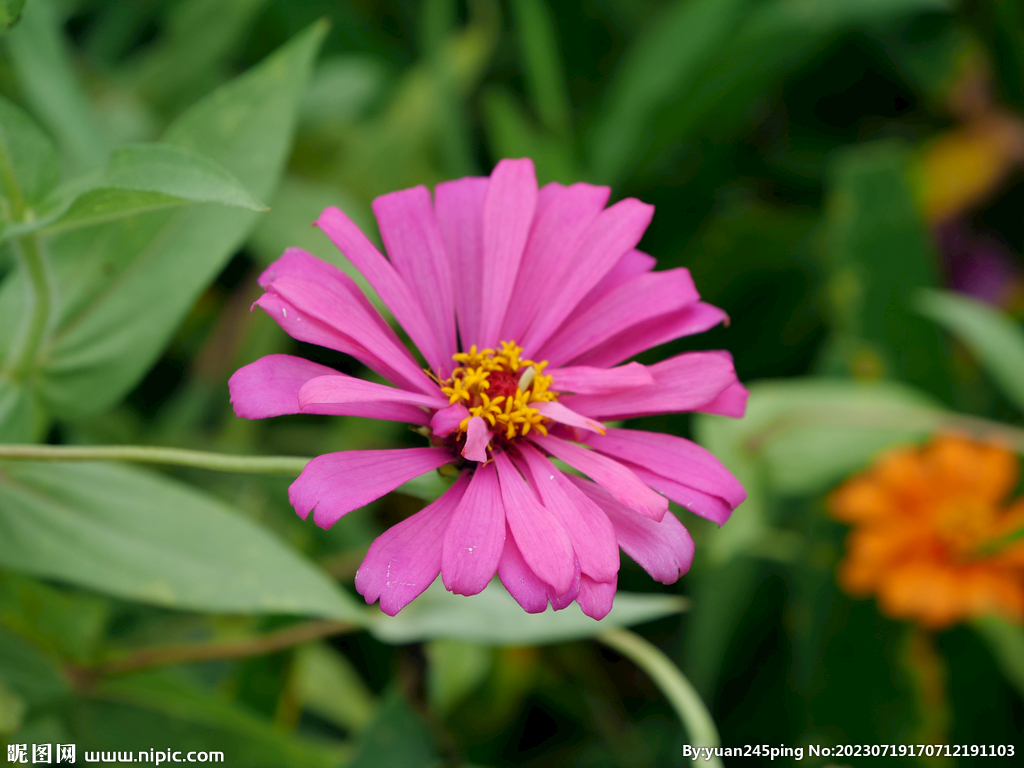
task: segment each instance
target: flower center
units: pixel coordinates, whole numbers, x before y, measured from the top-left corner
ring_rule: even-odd
[[[532,428],[546,435],[546,419],[531,403],[556,401],[557,394],[548,390],[553,378],[542,374],[548,361],[537,362],[521,358],[523,350],[515,342],[503,341],[499,352],[489,348],[478,351],[474,344],[469,351],[455,354],[452,358],[460,365],[453,370],[451,378],[441,384],[442,392],[448,396],[450,404],[463,403],[471,415],[460,423],[460,432],[465,432],[470,418],[480,416],[490,425],[492,432],[509,440],[526,435]]]

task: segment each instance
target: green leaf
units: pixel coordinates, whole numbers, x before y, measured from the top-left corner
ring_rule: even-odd
[[[77,171],[81,171],[102,166],[110,148],[99,126],[94,109],[78,78],[62,34],[62,27],[52,0],[32,0],[24,11],[20,23],[4,37],[17,82],[26,104],[56,140],[63,155]]]
[[[0,565],[29,574],[57,579],[121,597],[177,609],[237,613],[282,613],[320,616],[359,623],[365,621],[365,612],[323,573],[264,530],[216,500],[192,488],[152,472],[117,465],[95,464],[46,464],[5,462],[0,479]]]
[[[443,717],[487,679],[494,665],[492,648],[456,640],[442,640],[431,641],[424,647],[429,664],[427,671],[427,692],[432,711]]]
[[[914,304],[920,313],[939,324],[967,346],[1007,398],[1024,412],[1024,333],[1019,324],[1005,314],[990,306],[968,297],[950,292],[923,290],[914,296]]]
[[[70,691],[67,681],[55,666],[24,641],[0,627],[0,675],[11,689],[31,707],[40,706],[65,698]]]
[[[145,750],[170,738],[172,749],[218,750],[225,752],[225,764],[253,766],[293,766],[305,768],[337,768],[349,754],[348,746],[335,742],[318,742],[277,732],[271,724],[238,705],[217,696],[194,683],[178,670],[151,670],[120,679],[107,680],[98,685],[94,693],[99,699],[127,706],[107,707],[91,713],[93,717],[77,717],[76,722],[92,726],[87,733],[80,731],[75,735],[94,749],[117,743],[119,749]]]
[[[18,574],[0,573],[0,619],[7,627],[33,643],[36,647],[60,658],[85,663],[93,661],[109,615],[109,603],[94,595],[64,591]]]
[[[0,674],[0,737],[13,733],[20,729],[25,712],[27,707],[25,701],[6,684],[2,674]]]
[[[556,135],[568,138],[571,131],[572,113],[561,63],[555,26],[550,11],[543,0],[515,0],[512,4],[513,16],[522,53],[523,66],[535,110],[545,128]]]
[[[994,616],[972,620],[971,625],[990,649],[1007,680],[1024,696],[1024,629],[1005,620]]]
[[[215,203],[252,210],[266,210],[266,206],[254,198],[233,175],[217,163],[196,152],[171,145],[154,143],[122,146],[113,152],[105,172],[88,174],[61,185],[39,204],[31,221],[9,228],[3,232],[0,241],[34,232],[45,235],[120,219],[157,209],[197,202]]]
[[[108,407],[121,399],[151,366],[193,303],[252,229],[257,214],[219,205],[201,205],[175,210],[154,211],[107,224],[57,234],[45,242],[60,303],[50,339],[40,352],[40,393],[53,415],[65,418],[80,417]],[[164,142],[211,159],[236,178],[253,197],[270,198],[288,154],[298,106],[316,53],[326,31],[325,24],[316,24],[250,71],[211,94],[176,120],[164,135]],[[0,339],[11,332],[22,312],[24,286],[18,274],[7,280],[0,295]]]
[[[5,31],[18,22],[25,4],[25,0],[0,0],[0,35]]]
[[[382,703],[373,722],[360,738],[354,758],[347,768],[378,768],[383,765],[392,768],[434,768],[440,765],[430,730],[398,693],[392,692]]]
[[[293,683],[298,701],[306,710],[350,732],[362,730],[370,721],[377,705],[358,672],[344,656],[325,643],[311,643],[297,649],[293,665]]]
[[[697,416],[697,433],[702,444],[729,464],[732,459],[755,462],[766,474],[766,479],[772,489],[781,494],[804,495],[824,490],[851,472],[864,466],[880,451],[894,444],[921,440],[935,427],[943,413],[932,398],[910,387],[893,382],[859,383],[835,379],[808,379],[757,383],[751,386],[746,416],[741,420],[705,415]]]
[[[938,284],[937,259],[930,236],[917,207],[909,179],[910,149],[901,142],[886,141],[850,147],[837,154],[833,163],[826,223],[827,227],[826,245],[831,275],[830,296],[833,312],[834,339],[823,355],[826,371],[867,378],[887,376],[920,386],[948,400],[952,388],[943,364],[949,355],[937,329],[910,311],[911,296],[918,290]]]
[[[605,98],[605,104],[601,117],[593,129],[592,155],[595,172],[602,180],[618,180],[643,152],[653,118],[659,107],[696,81],[703,67],[738,23],[751,4],[751,0],[678,0],[649,23],[647,29],[635,39],[626,53]]]
[[[580,177],[567,142],[541,132],[513,95],[500,87],[490,87],[485,89],[481,95],[482,114],[488,140],[496,157],[529,157],[534,160],[539,184],[555,181],[570,184]]]
[[[56,151],[50,139],[27,114],[0,96],[0,176],[0,196],[4,207],[3,214],[8,221],[18,221],[24,218],[27,209],[46,195],[58,183],[60,171]]]
[[[395,617],[380,614],[369,627],[371,633],[384,642],[395,644],[404,644],[436,639],[452,639],[483,645],[513,646],[550,644],[590,638],[610,628],[642,623],[683,611],[687,605],[686,600],[675,596],[617,593],[612,611],[600,622],[585,616],[575,603],[563,611],[527,614],[496,581],[483,592],[473,597],[458,596],[447,592],[439,580]]]

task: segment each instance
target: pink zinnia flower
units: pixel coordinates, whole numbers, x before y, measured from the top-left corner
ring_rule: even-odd
[[[659,582],[672,583],[690,567],[695,547],[686,529],[668,509],[669,499],[721,525],[745,496],[744,489],[712,454],[689,440],[666,434],[606,427],[600,422],[666,412],[697,411],[742,417],[747,397],[727,352],[689,352],[650,366],[621,362],[651,347],[710,328],[727,319],[722,311],[701,301],[686,268],[652,272],[656,260],[635,249],[653,214],[653,207],[629,198],[605,209],[610,189],[581,183],[538,188],[531,160],[502,160],[489,178],[466,178],[437,185],[433,199],[424,186],[383,195],[373,205],[389,261],[339,208],[327,208],[316,222],[373,287],[425,359],[425,370],[346,274],[299,249],[290,249],[258,279],[266,293],[256,302],[292,337],[353,356],[395,386],[361,380],[304,359],[280,354],[267,356],[237,371],[228,385],[239,417],[258,418],[303,412],[399,420],[417,425],[430,447],[331,453],[312,459],[289,489],[289,499],[299,515],[324,528],[411,479],[445,465],[455,465],[459,477],[439,499],[376,538],[356,576],[357,591],[393,616],[441,575],[446,589],[465,596],[481,592],[496,574],[526,612],[563,608],[575,601],[594,619],[609,613],[616,588],[620,546]],[[565,473],[551,462],[553,456],[591,479]]]

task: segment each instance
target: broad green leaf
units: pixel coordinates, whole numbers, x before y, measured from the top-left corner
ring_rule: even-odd
[[[96,687],[95,694],[99,699],[122,706],[100,709],[93,717],[77,718],[78,723],[93,725],[89,730],[78,730],[76,737],[95,748],[118,743],[120,749],[144,749],[170,741],[172,749],[219,750],[225,753],[224,764],[254,766],[293,766],[305,768],[337,768],[351,752],[347,745],[335,742],[320,742],[279,733],[271,723],[201,687],[176,670],[152,670],[119,679],[106,680]],[[126,726],[127,733],[117,733],[119,726]]]
[[[297,649],[293,664],[292,681],[299,704],[308,711],[350,732],[362,730],[372,718],[377,704],[358,672],[343,655],[325,643],[311,643]]]
[[[430,729],[397,692],[391,692],[381,704],[374,720],[360,738],[352,761],[346,768],[378,768],[383,765],[392,768],[439,768],[441,764],[436,751]]]
[[[109,617],[109,603],[94,595],[64,591],[18,574],[0,572],[0,622],[32,643],[36,647],[56,657],[83,663],[92,661]]]
[[[246,237],[256,221],[256,213],[217,205],[197,205],[182,209],[155,211],[105,224],[57,234],[45,242],[60,300],[49,341],[40,352],[40,392],[52,414],[73,419],[115,404],[145,374],[195,300]],[[318,23],[257,66],[196,104],[170,126],[163,141],[211,159],[236,178],[254,197],[267,200],[273,192],[289,150],[297,110],[314,56],[326,30]],[[21,316],[24,289],[19,274],[6,280],[0,298],[0,339]]]
[[[513,0],[512,10],[522,56],[523,66],[535,110],[545,128],[556,135],[568,138],[571,130],[572,112],[566,87],[556,33],[551,13],[544,0]]]
[[[686,600],[675,596],[617,593],[612,611],[600,622],[585,616],[575,603],[563,611],[527,614],[497,582],[493,582],[481,594],[471,597],[458,596],[447,592],[439,579],[419,597],[394,617],[379,615],[368,628],[381,641],[396,644],[404,644],[436,639],[453,639],[483,645],[509,646],[550,644],[590,638],[610,628],[639,624],[686,610]]]
[[[20,23],[5,36],[4,40],[20,90],[27,105],[58,143],[62,154],[77,172],[100,167],[105,160],[110,148],[101,130],[91,103],[79,80],[64,40],[62,27],[53,0],[33,0],[27,4]]]
[[[124,218],[157,209],[197,202],[215,203],[252,210],[266,210],[266,206],[254,198],[232,174],[215,162],[196,152],[167,144],[139,144],[120,147],[112,152],[108,165],[104,172],[94,172],[67,182],[56,189],[39,204],[31,221],[11,227],[0,234],[0,241],[37,231],[42,236]]]
[[[851,472],[864,466],[880,451],[891,445],[921,440],[941,422],[944,413],[929,396],[904,385],[892,382],[860,383],[835,379],[809,379],[762,382],[751,385],[746,416],[741,420],[705,415],[697,416],[697,433],[702,444],[730,465],[730,457],[753,463],[761,468],[771,489],[782,494],[804,495],[824,490]]]
[[[32,442],[40,438],[45,429],[46,417],[38,401],[29,388],[23,384],[16,384],[5,377],[0,376],[0,442],[11,443]],[[14,337],[0,340],[0,358],[5,356],[5,342],[10,343]]]
[[[56,151],[51,141],[28,115],[5,99],[0,96],[0,183],[0,198],[3,202],[3,215],[9,223],[24,219],[28,211],[56,185],[60,172]]]
[[[360,623],[366,613],[318,569],[254,523],[206,494],[153,472],[116,465],[13,463],[4,463],[0,483],[0,565],[32,575],[61,580],[120,597],[178,609],[234,613],[282,613],[321,616]]]
[[[1018,323],[996,309],[966,296],[948,292],[930,290],[917,293],[914,303],[920,313],[933,320],[966,345],[999,387],[1005,396],[1019,408],[1024,411],[1024,332]]]
[[[0,626],[0,675],[11,689],[31,707],[40,706],[65,698],[71,691],[67,681],[54,665],[28,644]]]
[[[428,642],[424,648],[428,660],[427,679],[427,693],[432,710],[443,717],[486,680],[494,665],[493,650],[487,647],[457,640],[443,639]]]
[[[672,100],[674,95],[694,83],[711,55],[715,53],[752,4],[750,0],[677,0],[652,20],[647,28],[633,43],[625,55],[609,89],[601,117],[593,129],[592,160],[597,177],[604,180],[618,180],[644,151],[654,114],[661,105]]]
[[[1024,629],[1001,618],[992,616],[974,620],[971,625],[990,649],[1008,681],[1024,696]]]
[[[19,21],[26,0],[25,0],[0,0],[0,35]]]
[[[826,223],[825,247],[831,274],[830,290],[835,338],[823,354],[827,370],[863,378],[891,377],[922,387],[945,399],[950,396],[950,382],[943,365],[948,353],[936,328],[911,311],[911,298],[917,290],[938,284],[937,259],[928,231],[918,210],[909,179],[910,150],[903,143],[886,141],[850,147],[837,154],[833,163]]]

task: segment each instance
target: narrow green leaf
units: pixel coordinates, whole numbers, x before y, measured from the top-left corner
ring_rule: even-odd
[[[998,617],[992,616],[973,620],[971,625],[991,650],[1006,678],[1017,690],[1024,697],[1024,629]]]
[[[612,611],[600,622],[585,616],[576,604],[558,613],[550,610],[540,614],[527,614],[496,581],[477,596],[463,597],[447,592],[439,580],[395,617],[379,615],[368,629],[380,640],[397,645],[436,639],[454,639],[482,645],[514,646],[519,645],[538,645],[590,638],[610,628],[642,623],[683,611],[687,605],[685,599],[674,596],[617,593]]]
[[[312,713],[350,732],[362,730],[372,718],[377,704],[358,672],[343,655],[325,643],[311,643],[297,649],[293,669],[293,680],[299,704]]]
[[[826,369],[832,372],[864,378],[892,377],[922,387],[947,400],[951,395],[949,379],[944,366],[948,351],[937,329],[911,311],[911,298],[917,290],[938,285],[937,258],[928,232],[917,206],[909,178],[910,150],[903,142],[884,141],[850,147],[837,154],[833,163],[826,223],[826,253],[831,274],[829,295],[832,306],[834,338],[823,354]]]
[[[967,346],[1007,398],[1024,412],[1024,331],[1017,322],[994,308],[966,296],[944,291],[924,290],[915,295],[914,304],[920,313],[939,324]]]
[[[424,648],[429,663],[427,671],[427,692],[432,710],[443,717],[475,690],[486,680],[494,665],[493,650],[488,647],[456,640],[441,639],[428,642]]]
[[[551,13],[544,0],[513,0],[512,10],[523,58],[523,66],[534,107],[541,122],[548,131],[566,138],[570,135],[572,115],[558,44],[557,33]]]
[[[61,580],[120,597],[185,610],[239,613],[282,613],[319,616],[360,623],[366,613],[319,570],[261,528],[218,501],[194,489],[153,472],[123,466],[100,464],[45,464],[22,462],[3,464],[0,476],[0,564],[16,571]]]
[[[257,214],[220,205],[204,205],[175,210],[154,211],[97,226],[56,234],[45,242],[60,301],[52,335],[39,354],[41,395],[53,414],[67,419],[95,412],[116,403],[150,367],[195,300],[253,228]],[[260,64],[192,107],[169,128],[163,141],[214,160],[256,198],[270,198],[289,152],[296,116],[313,59],[325,33],[326,25],[317,23]],[[24,289],[20,275],[11,276],[0,291],[0,338],[13,330]]]
[[[27,706],[23,698],[7,685],[1,673],[0,675],[0,737],[11,734],[20,729]]]
[[[491,87],[484,90],[481,97],[485,130],[494,155],[498,157],[529,157],[534,160],[539,184],[556,181],[568,184],[573,183],[580,175],[566,141],[547,134],[540,130],[511,93],[498,87]]]
[[[100,700],[130,706],[102,711],[104,716],[92,720],[99,725],[100,732],[75,734],[97,749],[116,742],[119,749],[147,749],[155,744],[165,744],[160,728],[167,734],[176,733],[172,749],[218,750],[224,752],[224,764],[267,767],[286,766],[300,768],[337,768],[351,754],[347,744],[327,741],[319,742],[278,732],[269,721],[264,720],[238,705],[202,688],[177,670],[164,669],[147,671],[123,678],[107,680],[98,685],[93,695]],[[119,735],[114,729],[126,719],[131,728],[134,712],[152,714],[142,720],[142,725],[153,727],[140,733],[137,725],[115,742],[110,737]]]
[[[110,148],[101,130],[91,103],[80,82],[62,36],[62,27],[52,0],[33,0],[26,7],[19,24],[4,37],[16,77],[27,104],[56,140],[62,153],[76,170],[82,171],[103,165]]]
[[[67,681],[55,666],[30,645],[0,626],[0,674],[8,686],[30,706],[41,706],[64,698],[71,692]]]
[[[373,722],[360,738],[352,761],[346,768],[378,768],[383,765],[392,768],[437,768],[440,764],[430,729],[397,692],[391,692],[382,703]]]
[[[592,162],[599,179],[617,181],[643,152],[651,121],[659,107],[696,80],[702,69],[740,20],[751,4],[751,0],[677,0],[649,24],[642,34],[631,44],[609,89],[602,115],[593,129]]]

